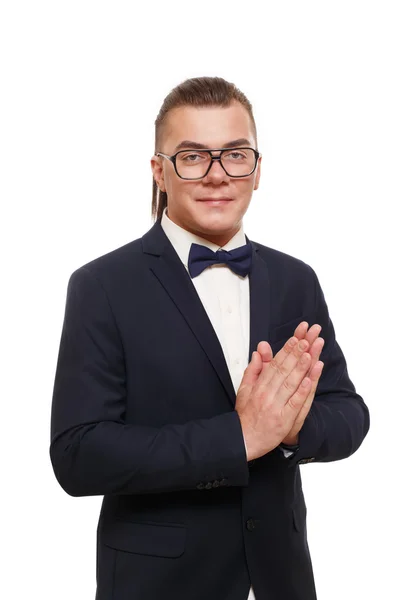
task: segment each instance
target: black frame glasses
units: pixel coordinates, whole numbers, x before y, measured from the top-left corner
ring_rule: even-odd
[[[250,176],[255,170],[257,166],[258,160],[262,153],[251,147],[246,147],[241,147],[224,148],[208,149],[198,149],[190,148],[178,151],[178,152],[171,156],[165,154],[157,151],[156,156],[161,156],[171,161],[174,166],[176,174],[182,179],[192,181],[202,179],[207,176],[215,160],[219,161],[222,168],[229,177],[236,178],[241,178]],[[210,162],[206,173],[201,177],[192,178],[182,177],[177,170],[176,161],[176,157],[181,153],[187,152],[190,151],[207,152],[210,156]],[[255,162],[254,167],[251,172],[245,175],[230,175],[225,168],[221,160],[222,152],[230,150],[242,150],[253,150],[255,157]],[[219,156],[213,156],[212,152],[220,151]]]

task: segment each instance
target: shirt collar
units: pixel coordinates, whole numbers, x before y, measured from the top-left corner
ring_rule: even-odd
[[[161,225],[164,231],[184,265],[187,267],[189,253],[192,242],[193,243],[201,244],[215,251],[221,248],[228,251],[244,245],[246,244],[246,240],[243,227],[243,221],[238,232],[222,247],[221,247],[210,241],[198,236],[174,223],[167,215],[167,207],[165,207],[162,214]]]

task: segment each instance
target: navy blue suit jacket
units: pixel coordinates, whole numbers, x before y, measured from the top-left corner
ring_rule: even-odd
[[[325,344],[320,358],[325,364],[312,407],[300,433],[299,452],[290,460],[277,448],[248,464],[239,417],[235,409],[235,392],[219,341],[187,271],[157,220],[145,235],[76,269],[70,277],[53,392],[50,456],[57,481],[71,496],[104,495],[97,533],[97,600],[246,600],[251,582],[258,600],[311,600],[316,597],[306,531],[306,509],[298,464],[311,461],[324,462],[346,458],[358,449],[369,428],[369,411],[348,376],[345,358],[338,344],[321,287],[313,269],[301,260],[252,241],[253,264],[250,276],[250,358],[259,341],[268,340],[275,355],[302,320],[320,324]]]

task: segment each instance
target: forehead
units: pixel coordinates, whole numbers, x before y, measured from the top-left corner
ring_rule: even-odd
[[[229,141],[245,138],[249,141],[251,146],[255,146],[254,130],[250,116],[246,108],[239,103],[235,102],[227,107],[200,107],[184,106],[172,109],[167,116],[163,139],[164,151],[173,152],[177,146],[185,140],[196,142],[210,148],[225,147]]]

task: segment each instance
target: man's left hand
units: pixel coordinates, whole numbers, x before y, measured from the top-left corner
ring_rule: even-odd
[[[288,445],[297,445],[299,437],[299,432],[310,409],[313,401],[320,376],[323,368],[323,364],[319,359],[324,343],[324,339],[318,336],[321,330],[321,325],[315,324],[308,330],[308,323],[304,321],[298,325],[293,334],[298,340],[305,339],[309,342],[309,347],[307,351],[311,356],[311,364],[307,376],[312,380],[310,392],[290,432],[281,442]],[[264,353],[263,348],[263,342],[259,342],[257,349],[264,363],[269,363],[272,359],[270,349],[267,345]],[[286,356],[282,356],[283,361]],[[318,367],[315,366],[318,361]]]

